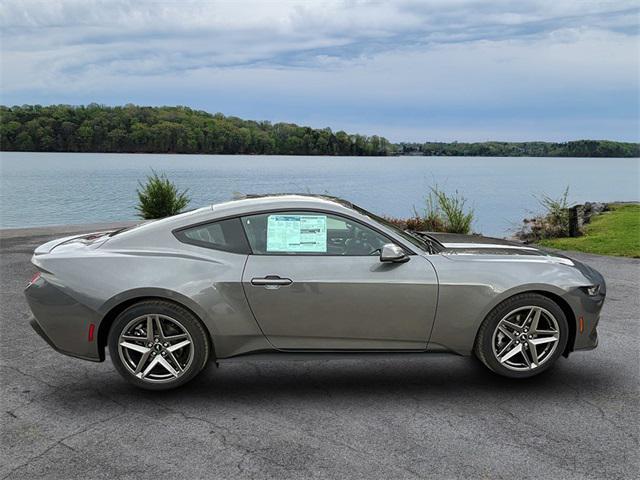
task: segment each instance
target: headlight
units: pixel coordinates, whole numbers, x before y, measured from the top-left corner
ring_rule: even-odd
[[[592,296],[597,296],[600,292],[600,285],[592,285],[594,286],[581,287],[582,289],[587,295]]]

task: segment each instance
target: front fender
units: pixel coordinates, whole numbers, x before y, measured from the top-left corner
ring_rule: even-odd
[[[579,286],[587,285],[590,281],[577,269],[568,265],[553,263],[520,261],[501,258],[493,261],[485,256],[462,256],[452,259],[444,255],[435,257],[432,261],[437,270],[440,284],[437,313],[435,322],[428,346],[432,350],[448,350],[464,355],[471,353],[479,327],[491,310],[508,298],[521,293],[536,291],[563,298],[575,314],[576,310],[575,292]]]
[[[462,355],[471,355],[477,333],[483,321],[494,308],[507,299],[521,293],[532,292],[541,292],[563,297],[567,292],[552,285],[532,283],[514,287],[487,298],[476,286],[460,287],[453,289],[441,288],[436,320],[429,343],[429,349],[446,349]],[[464,302],[459,301],[461,294]]]

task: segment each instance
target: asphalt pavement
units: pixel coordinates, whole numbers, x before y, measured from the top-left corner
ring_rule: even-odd
[[[595,351],[574,353],[541,376],[520,382],[491,375],[476,359],[449,355],[369,360],[253,361],[209,367],[199,378],[179,390],[157,393],[137,390],[120,378],[109,361],[99,364],[66,357],[53,351],[29,326],[30,311],[21,292],[34,271],[28,260],[35,246],[75,228],[0,231],[0,413],[1,423],[0,478],[103,479],[219,478],[336,479],[488,478],[495,479],[606,479],[639,478],[640,452],[640,260],[569,253],[599,270],[607,279],[608,295],[599,329],[600,345]]]

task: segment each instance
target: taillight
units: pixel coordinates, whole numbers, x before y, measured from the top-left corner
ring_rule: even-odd
[[[41,271],[40,273],[39,271],[35,273],[29,282],[28,285],[34,284],[40,277],[41,275]]]

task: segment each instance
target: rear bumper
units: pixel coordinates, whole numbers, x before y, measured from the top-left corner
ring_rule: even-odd
[[[65,355],[73,357],[96,362],[100,362],[102,360],[100,358],[90,357],[80,355],[73,352],[64,351],[57,347],[44,331],[35,318],[32,318],[29,323],[35,332],[51,347],[56,351]]]
[[[103,349],[98,347],[97,334],[90,342],[88,334],[90,325],[94,324],[96,333],[101,317],[95,312],[86,307],[54,285],[41,277],[34,283],[29,285],[25,291],[25,296],[34,317],[30,322],[33,329],[55,350],[66,355],[98,362],[104,359]]]

